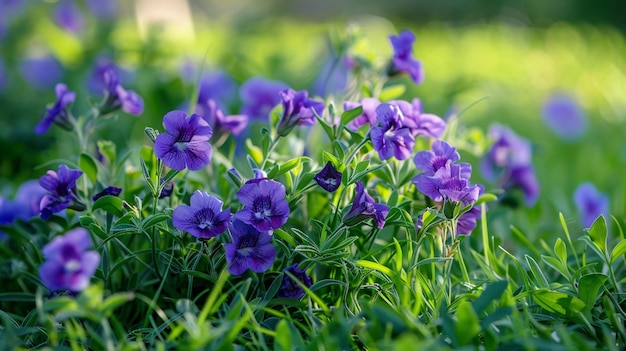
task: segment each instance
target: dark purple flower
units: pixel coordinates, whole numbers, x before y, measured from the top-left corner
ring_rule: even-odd
[[[409,73],[414,83],[418,84],[422,83],[424,76],[423,68],[420,61],[413,58],[413,50],[412,46],[415,40],[415,37],[413,33],[407,30],[403,30],[399,36],[392,35],[389,38],[393,47],[394,53],[391,64],[391,75],[398,73]]]
[[[174,183],[173,181],[169,181],[168,183],[164,185],[159,196],[159,200],[160,199],[171,196],[172,193],[174,188]]]
[[[56,85],[55,89],[57,100],[52,107],[47,108],[40,122],[36,126],[34,131],[38,134],[43,134],[50,128],[53,123],[55,123],[67,130],[72,130],[73,125],[70,119],[72,118],[69,113],[68,109],[68,105],[74,102],[76,96],[75,92],[69,91],[66,85],[60,83]]]
[[[159,134],[156,138],[154,148],[155,154],[164,164],[173,169],[180,171],[186,168],[193,170],[198,170],[203,168],[210,162],[211,156],[212,148],[208,141],[212,135],[212,130],[206,121],[196,114],[189,116],[184,112],[178,110],[169,112],[164,116],[163,123],[167,133]]]
[[[107,186],[107,187],[103,189],[103,190],[92,197],[92,200],[95,201],[104,196],[119,196],[122,190],[122,188],[114,186]]]
[[[199,102],[196,106],[196,113],[202,116],[205,121],[212,127],[216,135],[222,135],[226,133],[230,133],[236,136],[241,134],[245,129],[248,123],[248,117],[244,115],[225,115],[214,100],[209,99],[202,103]]]
[[[375,98],[364,98],[360,103],[352,102],[348,101],[344,102],[344,110],[346,111],[362,106],[363,111],[361,115],[358,116],[350,122],[349,122],[347,126],[351,131],[356,131],[362,126],[368,124],[371,126],[375,125],[377,120],[376,113],[376,108],[381,104],[379,100]]]
[[[52,56],[48,55],[48,56],[33,58],[27,58],[20,62],[20,72],[23,78],[31,85],[37,88],[44,89],[48,89],[54,86],[58,82],[60,81],[63,75],[63,67],[59,61]]]
[[[55,11],[55,19],[57,24],[62,28],[66,30],[71,32],[76,33],[80,32],[83,26],[83,16],[76,4],[73,0],[61,0],[57,5]]]
[[[605,219],[609,218],[609,200],[608,196],[598,191],[594,185],[588,181],[579,185],[574,194],[574,201],[581,216],[582,225],[586,228],[590,228],[595,220],[601,215],[604,215]]]
[[[257,273],[261,273],[267,271],[272,265],[276,256],[276,248],[271,244],[272,236],[269,231],[259,231],[254,227],[236,219],[229,226],[232,242],[224,245],[226,259],[228,263],[228,271],[234,275],[240,275],[249,269]]]
[[[349,226],[355,225],[370,218],[374,219],[377,228],[381,230],[384,226],[386,217],[389,211],[389,207],[383,204],[375,203],[373,198],[364,190],[364,186],[362,182],[356,182],[356,193],[353,202],[349,211],[343,218],[344,223]]]
[[[265,178],[253,179],[245,183],[236,194],[238,199],[244,205],[243,209],[235,214],[235,218],[253,226],[259,231],[269,231],[280,227],[285,224],[290,213],[289,205],[286,199],[286,192],[285,188],[281,183]]]
[[[457,225],[457,235],[470,235],[477,225],[477,220],[481,218],[481,210],[480,206],[473,206],[469,211],[464,213],[458,218]]]
[[[95,251],[90,250],[92,243],[88,232],[82,228],[76,228],[68,232],[63,236],[57,237],[44,247],[42,251],[43,255],[46,260],[39,268],[39,276],[43,283],[49,290],[54,291],[67,289],[73,292],[79,292],[85,289],[89,284],[90,279],[94,274],[100,262],[100,255]]]
[[[227,229],[230,218],[230,209],[228,208],[222,211],[223,202],[205,192],[206,191],[196,190],[191,197],[190,202],[190,206],[184,205],[179,206],[173,211],[172,219],[174,227],[180,230],[185,231],[198,238],[203,239],[208,239],[220,235]]]
[[[67,208],[78,210],[84,210],[84,205],[79,200],[76,191],[76,181],[84,172],[68,168],[66,165],[62,164],[59,167],[57,172],[50,170],[43,176],[39,180],[39,185],[49,192],[43,196],[40,203],[41,218],[45,220],[49,219],[53,214],[61,211]]]
[[[117,75],[117,74],[113,68],[106,68],[103,74],[103,79],[104,77],[106,99],[101,108],[101,114],[107,114],[113,112],[120,108],[124,111],[130,114],[139,115],[143,112],[143,98],[133,91],[124,89],[121,84]]]
[[[459,160],[460,156],[456,149],[443,140],[437,140],[432,143],[432,150],[427,150],[419,152],[415,155],[414,160],[417,169],[424,171],[423,175],[434,175],[439,169],[443,167],[449,162],[453,163]]]
[[[385,160],[394,157],[399,160],[403,160],[407,158],[411,155],[414,146],[415,140],[411,134],[410,129],[403,126],[404,116],[398,107],[394,105],[384,103],[377,106],[376,111],[378,124],[370,129],[371,140],[375,150],[377,151],[381,160]]]
[[[321,116],[325,107],[323,102],[315,100],[308,99],[308,93],[304,90],[297,92],[289,88],[280,92],[280,96],[282,100],[283,114],[281,119],[277,127],[277,133],[281,136],[286,136],[296,125],[313,125],[317,121],[316,116]]]
[[[88,10],[97,18],[110,18],[114,17],[117,12],[117,0],[87,0],[86,2]]]
[[[333,165],[331,161],[328,161],[324,168],[314,176],[314,180],[324,189],[329,192],[333,192],[338,189],[341,184],[342,173],[337,170]]]
[[[242,84],[240,88],[240,97],[242,101],[241,114],[249,116],[249,118],[264,121],[269,121],[269,114],[272,109],[281,102],[280,92],[288,88],[284,82],[270,80],[260,77],[253,77]]]
[[[299,264],[295,264],[288,267],[283,270],[283,280],[281,285],[278,291],[278,296],[280,297],[298,299],[302,297],[305,293],[301,286],[297,283],[288,275],[284,272],[289,272],[306,287],[310,287],[312,285],[311,278],[307,275],[306,270],[301,270],[298,268]]]
[[[416,137],[420,135],[433,138],[440,138],[444,133],[446,126],[446,122],[437,115],[424,113],[420,99],[414,98],[411,103],[401,100],[393,100],[388,102],[389,104],[397,106],[404,115],[403,126],[409,128],[413,137]]]
[[[569,96],[565,95],[554,95],[547,100],[542,109],[542,114],[544,122],[551,130],[555,134],[562,139],[567,140],[575,140],[580,138],[585,133],[587,126],[587,122],[585,114],[575,100]]]

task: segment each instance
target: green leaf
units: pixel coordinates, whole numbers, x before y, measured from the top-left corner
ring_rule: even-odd
[[[593,243],[599,248],[601,252],[606,253],[607,249],[606,243],[607,235],[607,230],[605,218],[601,215],[595,220],[591,226],[588,231]]]
[[[149,228],[170,218],[171,216],[167,214],[163,213],[156,213],[158,214],[151,215],[146,218],[143,221],[142,219],[142,223],[141,227],[147,230]]]
[[[405,92],[406,88],[406,86],[402,85],[394,85],[392,86],[388,86],[384,88],[381,92],[379,96],[379,101],[383,102],[395,99],[399,97]]]
[[[537,262],[530,256],[526,254],[525,253],[525,258],[534,277],[535,277],[535,281],[537,282],[539,287],[545,288],[549,288],[549,283],[543,272]]]
[[[475,300],[472,305],[477,315],[478,314],[482,313],[489,305],[492,301],[497,301],[508,287],[508,280],[501,280],[493,283],[488,286],[487,287],[480,296],[480,297]]]
[[[262,163],[263,158],[263,154],[260,148],[252,144],[251,140],[250,139],[246,139],[245,146],[247,154],[248,154],[257,165]]]
[[[363,113],[363,106],[359,106],[355,108],[350,110],[344,111],[341,116],[341,123],[342,125],[346,125]]]
[[[599,290],[603,287],[604,283],[608,278],[607,276],[601,273],[591,273],[581,277],[578,284],[578,295],[586,304],[589,309],[595,305],[595,300],[597,299]]]
[[[534,290],[529,291],[529,294],[537,304],[547,311],[553,313],[568,317],[577,317],[580,312],[586,307],[585,302],[578,298],[561,292],[551,291],[544,289]]]
[[[94,185],[97,181],[98,170],[96,162],[90,155],[85,153],[81,153],[79,159],[79,167],[85,174]]]
[[[472,207],[475,206],[482,204],[484,202],[496,201],[498,199],[496,195],[489,193],[484,193],[486,194],[482,194],[473,205]]]
[[[478,317],[471,304],[469,301],[463,301],[458,305],[456,312],[457,321],[454,326],[457,341],[460,347],[470,342],[477,336],[481,329]]]
[[[615,246],[611,253],[610,265],[616,262],[619,258],[625,254],[626,254],[626,240],[622,240]]]
[[[563,266],[567,264],[567,249],[564,242],[559,238],[557,238],[557,239],[554,246],[554,251],[556,255],[559,259]]]
[[[122,217],[124,213],[123,210],[122,199],[115,196],[105,195],[96,200],[93,205],[92,210],[94,211],[98,209],[101,209],[118,217]]]
[[[105,316],[107,316],[119,307],[134,299],[135,295],[131,292],[127,292],[123,293],[117,293],[110,296],[104,300],[100,307],[100,309]]]
[[[567,269],[566,266],[564,266],[560,260],[551,256],[542,255],[541,258],[546,264],[557,271],[569,280],[571,280],[571,275]]]

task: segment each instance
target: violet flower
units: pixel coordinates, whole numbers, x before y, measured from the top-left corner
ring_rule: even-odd
[[[439,169],[443,167],[449,162],[453,163],[460,160],[460,156],[456,149],[443,140],[437,140],[432,143],[432,150],[419,151],[414,157],[414,161],[416,168],[423,171],[425,175],[434,175]]]
[[[590,228],[595,220],[601,215],[604,215],[605,219],[609,218],[609,199],[607,195],[599,192],[593,184],[589,182],[586,182],[579,185],[575,191],[574,196],[574,201],[581,216],[581,221],[584,228]]]
[[[162,120],[167,133],[162,133],[157,136],[155,140],[154,150],[155,154],[164,164],[173,169],[180,171],[186,168],[193,170],[199,170],[209,164],[211,158],[212,148],[208,141],[212,135],[212,129],[205,120],[195,113],[189,116],[184,112],[175,110],[167,113]]]
[[[365,98],[359,103],[348,101],[344,102],[344,109],[345,111],[353,109],[359,106],[362,106],[363,111],[361,115],[358,116],[354,119],[348,123],[347,127],[353,131],[357,131],[361,126],[366,125],[372,126],[376,125],[377,118],[376,115],[376,109],[381,103],[378,99],[374,98]]]
[[[269,121],[269,115],[272,109],[281,102],[280,92],[288,88],[287,84],[279,81],[270,80],[260,77],[254,77],[249,79],[241,85],[239,94],[242,101],[241,114],[246,115],[251,119],[263,121]]]
[[[286,192],[285,188],[281,183],[265,178],[263,179],[253,179],[246,182],[236,194],[238,199],[244,205],[243,209],[235,214],[235,218],[247,224],[252,225],[257,231],[269,231],[280,227],[285,224],[290,213],[289,205],[286,199]]]
[[[19,65],[20,72],[22,76],[26,81],[26,82],[34,87],[42,89],[49,89],[62,80],[63,74],[63,66],[56,58],[50,55],[42,57],[27,58],[21,61]]]
[[[107,187],[103,189],[103,190],[92,197],[92,200],[95,201],[104,196],[119,196],[122,190],[122,188],[114,186],[107,186]]]
[[[174,227],[180,230],[185,231],[198,238],[203,239],[208,239],[220,235],[227,229],[230,218],[230,209],[228,208],[222,211],[223,202],[205,192],[206,191],[196,190],[191,197],[189,206],[185,205],[178,206],[173,212],[172,219]]]
[[[567,95],[554,95],[546,101],[542,109],[542,115],[544,123],[548,126],[551,131],[563,140],[576,140],[583,136],[587,128],[587,120],[585,115],[581,108],[574,99]]]
[[[27,220],[39,213],[39,205],[41,200],[46,193],[46,190],[39,185],[38,181],[34,180],[30,180],[23,183],[18,189],[13,200],[1,197],[0,198],[0,225],[9,225],[13,224],[15,220]],[[5,235],[0,230],[0,232],[0,239]]]
[[[285,272],[288,272],[295,276],[301,283],[307,287],[310,287],[312,284],[311,279],[306,272],[306,270],[301,270],[298,268],[299,264],[295,264],[288,267],[283,270],[283,280],[278,292],[279,297],[287,298],[298,299],[304,296],[305,292],[300,285],[295,282],[289,275],[285,274]]]
[[[337,170],[334,166],[331,161],[328,161],[324,168],[319,172],[315,175],[313,179],[324,189],[329,192],[333,192],[338,189],[341,184],[342,173]]]
[[[43,176],[39,180],[39,185],[49,192],[43,196],[40,203],[40,215],[42,219],[46,220],[50,218],[53,214],[69,208],[79,211],[84,210],[85,206],[79,201],[76,189],[76,181],[83,173],[82,171],[68,168],[65,164],[61,164],[57,171],[50,170]]]
[[[56,5],[55,14],[55,18],[56,22],[60,27],[69,32],[78,33],[82,30],[84,21],[83,16],[76,4],[73,0],[62,0]]]
[[[269,231],[259,231],[254,227],[239,220],[235,219],[230,225],[229,229],[231,234],[232,242],[224,245],[225,255],[228,265],[228,271],[234,275],[240,275],[249,269],[257,273],[261,273],[267,271],[272,265],[276,256],[276,248],[271,244],[272,236]]]
[[[229,133],[238,136],[244,131],[248,123],[248,117],[244,115],[224,115],[223,111],[218,106],[216,101],[212,99],[209,99],[202,103],[198,103],[195,110],[197,114],[201,115],[206,122],[212,127],[215,134],[218,135],[223,135]]]
[[[385,160],[394,157],[399,160],[407,159],[411,154],[414,146],[415,140],[409,129],[403,126],[404,117],[398,107],[394,105],[384,103],[377,106],[376,111],[378,124],[370,129],[371,140],[375,150],[377,151],[381,160]]]
[[[468,211],[464,213],[458,218],[457,225],[457,231],[456,235],[470,235],[477,225],[477,220],[481,218],[481,214],[482,212],[480,206],[474,206]]]
[[[204,74],[203,74],[199,83],[197,103],[204,106],[208,100],[213,100],[217,106],[218,109],[223,110],[225,109],[234,102],[237,92],[237,84],[232,77],[231,77],[225,72],[219,70]]]
[[[336,94],[345,91],[348,86],[350,73],[354,65],[354,61],[348,56],[337,57],[334,53],[324,64],[311,86],[312,94],[325,97],[331,94]]]
[[[55,90],[57,100],[52,107],[47,108],[42,118],[35,128],[35,133],[39,134],[43,134],[50,128],[53,123],[55,123],[67,130],[72,130],[73,128],[72,118],[68,109],[68,105],[74,102],[77,93],[68,90],[65,84],[60,83],[56,85]]]
[[[68,232],[63,236],[56,237],[41,250],[46,261],[39,267],[39,276],[45,286],[52,292],[65,289],[75,292],[79,292],[85,289],[89,284],[90,279],[94,274],[100,262],[100,257],[98,253],[89,249],[92,245],[88,232],[82,228],[76,228]]]
[[[440,138],[444,133],[446,126],[446,122],[438,116],[433,114],[428,114],[423,112],[422,104],[420,99],[414,98],[411,103],[401,100],[393,100],[388,102],[389,104],[397,106],[404,115],[403,126],[409,128],[413,137],[416,137],[420,135],[433,138]]]
[[[373,219],[378,229],[382,229],[385,223],[386,217],[389,211],[389,207],[383,204],[375,203],[373,198],[364,190],[364,186],[362,182],[356,182],[356,193],[354,197],[353,202],[348,213],[344,216],[343,221],[347,226],[352,226],[370,218]]]
[[[163,199],[163,198],[171,196],[172,193],[174,188],[174,184],[173,180],[171,180],[166,184],[164,185],[159,195],[159,199]]]
[[[313,125],[317,121],[316,116],[321,116],[325,107],[323,102],[315,100],[308,99],[308,93],[304,90],[297,92],[291,89],[286,89],[280,92],[280,96],[282,100],[283,114],[281,119],[277,127],[277,132],[279,136],[284,136],[288,135],[290,131],[298,125]]]
[[[111,68],[107,68],[103,73],[106,91],[105,90],[106,99],[101,108],[101,114],[108,114],[120,109],[130,114],[139,115],[143,112],[144,103],[142,97],[133,91],[124,89],[121,84],[115,70]]]
[[[413,178],[413,182],[419,191],[436,202],[446,201],[449,202],[461,202],[465,205],[473,203],[477,200],[480,189],[477,185],[473,185],[468,181],[471,174],[471,165],[466,163],[458,164],[454,164],[449,160],[445,165],[437,170],[433,175],[428,175],[423,173]]]
[[[423,82],[424,76],[423,68],[421,62],[413,58],[413,51],[412,46],[415,40],[414,34],[408,30],[403,30],[399,36],[392,35],[389,38],[391,42],[394,52],[391,63],[390,74],[392,76],[397,73],[408,73],[415,84],[419,84]]]

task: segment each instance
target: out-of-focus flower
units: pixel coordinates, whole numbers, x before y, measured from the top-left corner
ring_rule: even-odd
[[[208,239],[219,235],[226,231],[231,216],[229,208],[222,210],[223,202],[205,192],[206,191],[196,190],[191,197],[190,201],[190,205],[180,205],[173,211],[172,219],[174,227],[180,230],[185,231],[198,238],[203,239]]]
[[[244,115],[225,115],[213,99],[209,99],[203,103],[198,103],[196,106],[196,113],[202,116],[205,121],[212,127],[215,134],[218,135],[222,135],[228,133],[232,134],[236,136],[241,134],[245,129],[248,123],[248,117]]]
[[[122,86],[114,69],[108,67],[103,73],[104,81],[106,89],[105,93],[107,98],[101,107],[101,114],[107,114],[115,111],[120,108],[124,111],[130,114],[139,115],[143,112],[143,98],[133,91],[124,89]]]
[[[409,129],[403,126],[404,116],[398,107],[394,105],[384,103],[377,106],[376,111],[378,124],[372,127],[370,131],[371,140],[375,150],[377,151],[381,160],[385,160],[394,157],[399,160],[407,159],[411,154],[414,146],[415,140],[411,134]]]
[[[269,114],[272,109],[281,102],[281,97],[280,92],[288,88],[287,84],[279,81],[270,80],[260,77],[252,77],[241,85],[239,94],[242,101],[241,114],[246,115],[251,119],[255,119],[261,121],[269,121]]]
[[[545,103],[542,109],[543,122],[550,128],[550,130],[563,140],[576,140],[583,136],[587,128],[587,120],[585,115],[581,108],[574,99],[566,95],[553,95]]]
[[[385,223],[386,217],[389,211],[389,206],[383,204],[375,203],[373,198],[364,190],[364,186],[362,182],[356,182],[356,193],[354,197],[353,202],[348,213],[344,216],[343,221],[346,225],[351,226],[359,223],[370,218],[373,219],[378,229],[382,229]]]
[[[329,192],[333,192],[338,189],[341,184],[342,173],[337,170],[333,165],[331,161],[328,161],[324,168],[314,176],[314,180],[324,189]]]
[[[286,199],[286,192],[285,188],[281,183],[265,178],[256,178],[245,183],[236,194],[238,199],[245,207],[235,214],[235,218],[247,224],[251,225],[259,231],[269,231],[280,227],[285,224],[290,213],[289,205]]]
[[[581,216],[582,225],[586,228],[590,228],[595,220],[601,215],[604,215],[605,219],[609,219],[609,199],[607,195],[598,191],[596,187],[591,182],[586,182],[579,185],[574,194],[574,201]]]
[[[87,0],[86,2],[88,10],[96,17],[102,19],[112,18],[116,15],[117,11],[117,0]]]
[[[104,196],[119,196],[122,190],[122,188],[114,186],[107,186],[107,187],[103,189],[103,190],[92,197],[92,200],[95,201]]]
[[[208,141],[212,135],[212,130],[206,121],[196,114],[189,116],[184,112],[175,110],[167,113],[164,117],[163,123],[167,133],[161,133],[156,138],[154,148],[155,155],[162,160],[164,164],[173,169],[180,171],[186,168],[193,170],[198,170],[203,168],[209,163],[211,158],[212,148]]]
[[[5,71],[4,66],[1,60],[0,61],[0,91],[2,90],[5,84]],[[0,39],[1,37],[1,29],[2,24],[0,23]],[[0,20],[1,23],[1,19]],[[1,15],[0,17],[1,18]]]
[[[295,264],[288,267],[283,270],[284,274],[282,283],[279,289],[278,294],[279,297],[298,299],[302,297],[305,293],[301,286],[295,282],[292,278],[284,272],[288,272],[295,276],[304,286],[309,287],[312,285],[311,279],[306,272],[306,270],[301,270],[298,268],[299,264]]]
[[[79,211],[86,207],[79,200],[76,190],[76,181],[83,173],[82,171],[68,168],[65,164],[61,164],[57,171],[50,170],[43,176],[39,180],[39,185],[49,192],[43,196],[40,203],[40,214],[42,219],[46,220],[50,218],[53,214],[69,208]]]
[[[214,71],[203,75],[199,82],[199,86],[197,104],[205,104],[209,100],[213,100],[221,110],[226,110],[234,102],[237,92],[237,85],[233,78],[229,76],[226,72],[220,71]]]
[[[83,27],[84,21],[83,15],[76,4],[74,0],[60,0],[57,4],[55,10],[55,18],[56,22],[59,26],[65,30],[70,32],[77,33],[81,31]]]
[[[334,55],[325,62],[313,83],[311,90],[313,94],[324,97],[330,94],[336,94],[345,91],[348,85],[351,70],[354,64],[352,59],[348,56],[338,57]]]
[[[457,231],[456,235],[470,235],[472,231],[476,228],[477,224],[477,220],[481,218],[481,210],[480,206],[473,206],[469,211],[464,213],[458,218],[457,225]]]
[[[296,125],[312,125],[316,123],[316,115],[321,116],[325,107],[323,102],[315,100],[308,99],[308,93],[304,90],[297,92],[291,89],[284,89],[280,94],[282,101],[283,111],[283,115],[277,127],[277,133],[281,136],[286,136]]]
[[[408,30],[403,30],[398,37],[393,35],[389,37],[394,51],[389,72],[391,76],[397,73],[408,73],[415,84],[419,84],[423,82],[424,76],[423,68],[421,62],[417,60],[413,57],[413,50],[412,46],[415,40],[414,34]]]
[[[71,116],[67,106],[75,101],[76,93],[68,90],[66,84],[58,83],[55,88],[55,92],[58,100],[49,108],[47,108],[40,121],[35,128],[35,133],[40,134],[44,134],[51,126],[54,123],[67,130],[73,130],[73,124],[71,121]]]
[[[0,225],[11,225],[16,220],[27,220],[36,215],[39,214],[40,202],[42,198],[46,193],[46,190],[39,185],[38,181],[34,180],[30,180],[23,183],[18,189],[13,200],[12,201],[6,198],[0,197]],[[1,239],[4,235],[0,230],[0,237]]]
[[[94,274],[100,262],[100,255],[95,251],[90,250],[92,243],[88,233],[84,228],[76,228],[68,232],[63,236],[57,237],[44,247],[42,251],[43,255],[46,260],[39,268],[39,277],[47,288],[53,292],[66,289],[75,292],[79,292],[85,289],[89,284],[90,279]]]
[[[245,223],[236,219],[230,224],[229,230],[233,241],[224,245],[226,259],[228,264],[228,271],[234,275],[240,275],[249,269],[257,273],[261,273],[267,271],[272,265],[276,256],[276,249],[271,243],[272,235],[267,231],[259,231],[253,226]]]
[[[363,111],[361,115],[358,116],[354,119],[348,123],[347,127],[352,131],[356,131],[362,126],[368,124],[371,126],[375,125],[377,120],[376,113],[376,109],[381,103],[378,99],[374,98],[365,98],[359,103],[348,101],[344,102],[344,110],[346,111],[362,106]]]
[[[39,89],[47,89],[53,86],[60,81],[63,75],[63,68],[60,62],[52,56],[48,55],[43,57],[29,58],[22,60],[19,65],[20,73],[27,83]]]

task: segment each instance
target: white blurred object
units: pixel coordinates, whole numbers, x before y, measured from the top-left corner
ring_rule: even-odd
[[[193,21],[191,15],[190,8],[187,0],[136,0],[135,4],[138,28],[141,38],[145,41],[152,35],[157,34],[161,40],[186,41],[194,41],[194,36]]]

